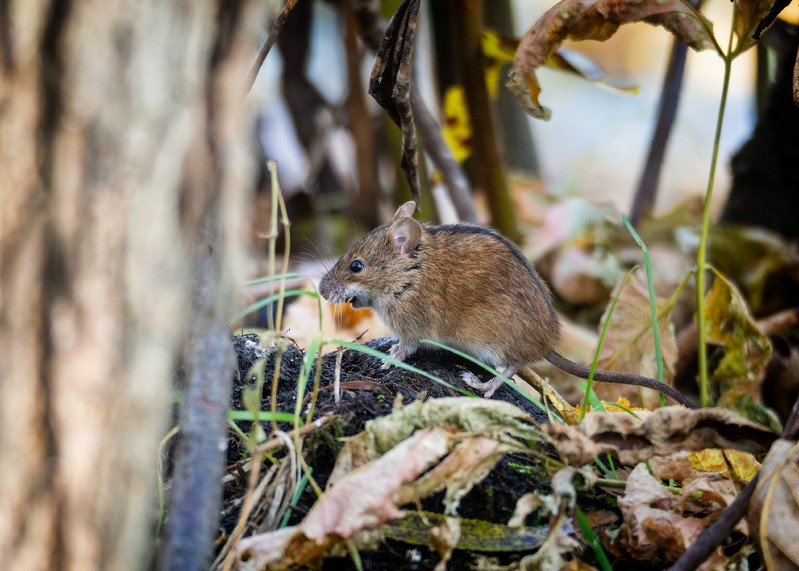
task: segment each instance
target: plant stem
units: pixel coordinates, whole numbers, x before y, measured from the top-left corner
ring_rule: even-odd
[[[658,313],[654,288],[650,256],[648,248],[635,230],[627,217],[622,213],[621,218],[633,238],[642,250],[643,254],[648,288],[648,292],[651,312],[653,341],[655,351],[657,374],[658,381],[664,383],[664,374],[662,354],[659,333]],[[661,393],[661,406],[664,406],[664,398]]]
[[[730,80],[732,60],[732,47],[734,32],[734,25],[730,31],[727,49],[723,57],[724,67],[724,77],[718,115],[708,182],[704,203],[701,232],[697,255],[696,294],[698,346],[699,388],[700,408],[708,407],[708,377],[707,362],[705,300],[705,276],[707,253],[707,244],[710,221],[711,202],[714,185],[723,122]]]

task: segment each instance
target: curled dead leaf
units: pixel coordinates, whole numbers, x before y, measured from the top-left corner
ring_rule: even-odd
[[[625,493],[618,501],[625,523],[621,533],[617,539],[617,545],[636,559],[649,561],[665,559],[671,561],[677,559],[694,540],[707,524],[700,518],[689,516],[683,516],[679,511],[680,498],[669,491],[655,478],[650,474],[645,464],[639,464],[628,476]]]
[[[590,40],[604,41],[611,37],[621,25],[636,22],[643,22],[664,27],[681,40],[696,50],[714,48],[720,51],[712,33],[712,24],[689,4],[678,0],[660,0],[656,2],[641,2],[637,0],[562,0],[545,13],[526,33],[519,46],[508,86],[523,109],[534,117],[546,120],[551,116],[551,111],[539,102],[541,88],[536,75],[536,70],[547,63],[564,40]]]
[[[661,456],[681,451],[696,451],[708,448],[729,448],[754,453],[765,452],[777,437],[776,433],[743,418],[730,411],[719,409],[690,410],[679,407],[665,407],[637,418],[627,414],[593,412],[588,414],[582,424],[577,427],[555,424],[545,426],[541,429],[548,434],[560,455],[576,466],[589,463],[600,455],[609,453],[618,458],[623,464],[632,466],[655,455]]]
[[[239,569],[246,570],[284,569],[313,564],[317,561],[335,544],[352,538],[359,533],[375,529],[385,522],[402,517],[404,513],[396,507],[396,498],[402,486],[416,479],[448,451],[451,436],[442,430],[420,430],[375,461],[354,472],[341,480],[321,497],[303,521],[297,526],[244,538],[236,548]]]
[[[799,567],[799,528],[796,524],[799,519],[799,443],[780,439],[774,445],[764,461],[761,476],[749,506],[747,517],[758,539],[766,568],[770,570],[793,569]]]

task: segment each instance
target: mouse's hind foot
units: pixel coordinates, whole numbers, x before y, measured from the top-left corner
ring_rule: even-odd
[[[475,375],[469,371],[461,373],[461,378],[465,384],[483,394],[484,398],[491,398],[498,388],[502,386],[503,382],[502,377],[495,377],[488,381],[483,382]]]
[[[481,381],[478,377],[469,371],[463,372],[461,377],[465,384],[474,389],[482,393],[485,398],[491,398],[496,391],[504,384],[505,378],[510,379],[514,376],[521,365],[510,365],[501,372],[501,376],[497,376],[485,382]]]

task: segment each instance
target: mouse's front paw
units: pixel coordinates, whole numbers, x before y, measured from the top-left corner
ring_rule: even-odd
[[[482,393],[485,398],[491,398],[498,388],[502,386],[503,380],[499,377],[495,377],[490,380],[485,382],[481,381],[478,377],[469,371],[465,371],[461,375],[463,382],[470,387]]]
[[[411,355],[413,351],[411,351],[406,347],[400,343],[396,343],[391,346],[388,352],[389,356],[400,361],[405,361],[406,358]],[[385,361],[380,368],[380,370],[386,370],[391,367],[391,363]]]

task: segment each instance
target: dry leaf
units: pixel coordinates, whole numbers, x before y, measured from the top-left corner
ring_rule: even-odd
[[[541,88],[535,73],[538,68],[546,64],[564,40],[590,40],[604,41],[611,37],[622,24],[641,22],[663,26],[680,39],[696,50],[718,48],[712,34],[712,24],[698,12],[681,0],[661,0],[657,2],[641,2],[637,0],[562,0],[545,13],[526,33],[520,44],[508,85],[520,106],[534,117],[547,120],[552,112],[539,102]]]
[[[413,481],[425,472],[448,451],[451,435],[442,430],[420,430],[375,461],[362,467],[341,480],[320,498],[303,521],[297,526],[244,538],[237,547],[237,559],[240,570],[284,569],[316,563],[333,545],[352,538],[362,532],[376,529],[383,523],[405,515],[396,506],[396,499],[403,485]]]
[[[799,443],[780,439],[774,445],[764,461],[761,476],[750,504],[747,519],[756,531],[766,569],[771,570],[796,569],[799,565],[799,499]]]
[[[671,493],[656,479],[649,472],[645,464],[639,464],[629,475],[624,495],[618,501],[625,523],[617,540],[617,547],[621,547],[636,559],[650,561],[666,559],[672,561],[679,557],[695,539],[707,524],[702,519],[690,516],[685,517],[677,512],[681,498]]]
[[[544,62],[547,67],[578,76],[588,81],[601,85],[610,89],[628,93],[638,93],[638,86],[618,85],[608,80],[603,69],[590,58],[579,52],[560,47]],[[483,30],[481,46],[487,62],[486,71],[486,81],[491,97],[496,98],[501,67],[505,64],[514,62],[520,41],[516,38],[504,37],[491,30]]]
[[[733,53],[737,55],[748,49],[755,44],[760,35],[774,20],[781,10],[789,4],[791,0],[743,0],[737,0],[734,4],[733,26],[738,41]]]
[[[515,446],[504,444],[492,439],[475,436],[470,437],[459,437],[457,443],[444,460],[434,467],[411,486],[407,486],[404,493],[399,497],[398,503],[403,504],[421,497],[427,497],[446,488],[444,502],[446,514],[455,514],[460,501],[474,486],[484,479],[504,455],[517,449]]]
[[[712,286],[706,295],[706,316],[705,329],[708,342],[720,345],[725,353],[711,375],[719,389],[718,405],[738,411],[754,421],[774,427],[778,427],[773,415],[758,403],[762,375],[771,355],[771,345],[768,339],[759,329],[749,312],[745,302],[737,288],[723,276],[717,272]]]
[[[619,459],[623,464],[632,466],[655,455],[666,455],[681,451],[696,451],[708,448],[729,448],[754,453],[764,452],[777,437],[776,433],[753,423],[729,411],[721,409],[690,410],[679,407],[665,407],[636,418],[628,414],[594,412],[587,414],[583,423],[577,427],[554,424],[543,426],[542,430],[549,435],[559,454],[574,465],[588,464],[601,454],[610,453]]]
[[[763,315],[775,312],[784,308],[782,304],[787,299],[796,299],[795,293],[799,287],[799,253],[795,247],[774,233],[759,228],[749,227],[722,227],[711,228],[709,257],[714,261],[714,266],[732,281],[743,293],[754,314]]]
[[[387,112],[390,118],[402,129],[402,154],[400,165],[407,178],[413,198],[418,204],[419,198],[418,160],[416,130],[410,102],[411,80],[411,72],[414,44],[420,0],[402,0],[391,19],[378,49],[369,84],[369,93]]]
[[[528,415],[510,403],[496,400],[459,398],[453,397],[424,401],[418,400],[384,417],[376,418],[367,422],[364,432],[348,439],[340,453],[329,479],[330,486],[361,466],[381,456],[420,429],[444,428],[454,433],[458,433],[460,438],[471,436],[482,436],[499,441],[511,436],[532,442],[540,438],[540,431],[531,424]]]
[[[526,414],[509,403],[482,399],[444,398],[425,402],[417,401],[384,417],[369,421],[363,433],[347,440],[328,482],[329,489],[322,495],[303,521],[293,528],[246,538],[240,544],[237,551],[240,569],[279,569],[295,566],[312,565],[349,539],[357,543],[374,540],[373,532],[385,523],[405,515],[398,506],[418,501],[446,487],[447,510],[453,513],[460,498],[487,474],[504,453],[518,449],[519,444],[509,436],[532,440],[538,435]],[[523,534],[513,532],[513,538],[524,539]]]
[[[647,282],[643,271],[638,269],[624,287],[620,294],[603,342],[597,366],[601,369],[638,374],[657,379],[657,368],[654,338],[652,327],[652,316]],[[664,371],[664,382],[670,384],[674,374],[674,366],[677,356],[677,346],[673,326],[670,320],[672,307],[667,307],[668,300],[656,298],[656,306],[658,314],[658,331]],[[658,405],[660,397],[657,392],[634,387],[630,389],[642,397],[645,406],[652,408]],[[623,275],[611,296],[611,300],[616,294],[617,288],[624,283]],[[600,329],[608,316],[609,305],[600,323]],[[601,397],[605,389],[600,386],[594,386]],[[619,393],[619,387],[613,386],[615,393]]]
[[[528,526],[520,528],[512,528],[506,525],[492,523],[480,520],[458,518],[459,535],[456,548],[467,551],[502,552],[506,553],[532,550],[538,548],[548,536],[548,526]],[[431,526],[442,526],[448,518],[440,514],[429,512],[410,511],[403,519],[388,523],[381,527],[380,532],[384,537],[415,545],[429,545]]]

